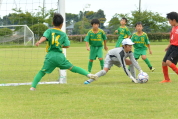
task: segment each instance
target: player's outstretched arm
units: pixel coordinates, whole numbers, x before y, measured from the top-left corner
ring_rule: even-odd
[[[62,46],[62,48],[69,48],[71,46]]]
[[[39,44],[40,44],[45,41],[46,41],[46,37],[41,37],[39,41],[34,45],[39,46]]]

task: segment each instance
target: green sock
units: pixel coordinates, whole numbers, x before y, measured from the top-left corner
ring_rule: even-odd
[[[88,72],[91,72],[92,66],[93,64],[94,63],[89,61],[88,64]]]
[[[42,78],[45,74],[45,73],[40,70],[36,75],[34,78],[33,83],[32,81],[32,86],[31,87],[37,88],[36,87],[38,83]]]
[[[145,60],[144,60],[146,64],[147,64],[149,68],[152,67],[152,66],[149,60],[148,59],[147,57]]]
[[[103,59],[98,61],[100,61],[100,64],[102,70],[104,66],[104,60]]]
[[[86,76],[90,73],[88,72],[82,68],[75,66],[74,65],[70,71],[75,72],[73,73],[78,73]]]

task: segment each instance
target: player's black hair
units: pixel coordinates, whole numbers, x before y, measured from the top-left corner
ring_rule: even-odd
[[[174,19],[175,19],[177,23],[178,21],[178,13],[174,12],[171,12],[167,14],[167,19],[173,20]]]
[[[142,22],[138,22],[135,24],[135,28],[137,25],[142,25],[143,26]]]
[[[100,26],[100,21],[97,19],[92,19],[91,24],[91,25],[95,24],[99,24]]]
[[[128,20],[126,20],[128,19],[124,17],[120,20],[125,20],[126,24]]]
[[[57,13],[54,13],[53,21],[53,25],[56,26],[60,26],[63,22],[64,20],[61,14]]]

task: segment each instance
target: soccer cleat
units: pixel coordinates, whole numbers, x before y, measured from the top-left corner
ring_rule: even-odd
[[[35,91],[36,89],[33,87],[30,88],[31,91]]]
[[[159,83],[167,83],[172,81],[170,80],[164,80]]]
[[[150,70],[153,72],[154,72],[155,68],[153,66]]]
[[[96,75],[92,74],[88,74],[87,76],[88,78],[96,80],[98,77]]]
[[[90,82],[89,81],[85,81],[84,84],[90,84]]]

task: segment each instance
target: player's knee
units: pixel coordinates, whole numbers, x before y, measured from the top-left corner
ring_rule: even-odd
[[[89,61],[92,62],[94,61],[90,59]]]
[[[170,60],[167,60],[166,63],[166,65],[170,66],[172,63]]]
[[[143,57],[142,55],[142,59],[145,60],[146,58],[145,54]]]

